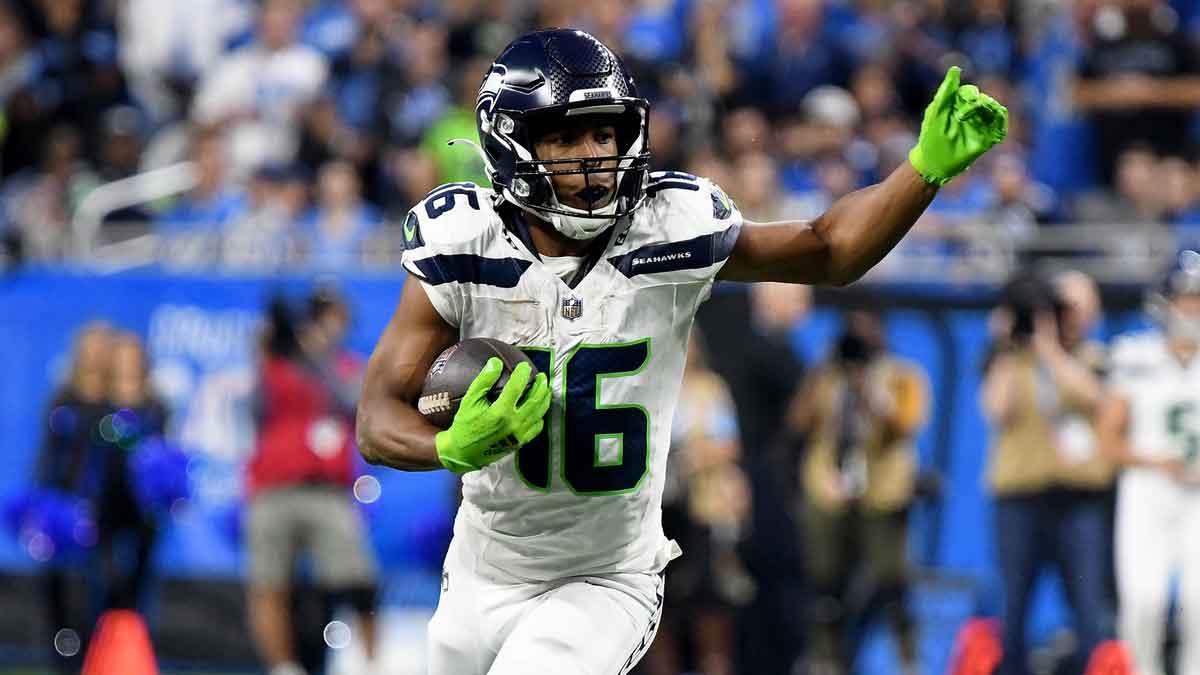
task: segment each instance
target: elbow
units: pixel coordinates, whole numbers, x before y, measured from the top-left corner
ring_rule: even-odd
[[[355,428],[355,433],[356,445],[359,453],[363,460],[369,464],[374,465],[378,465],[382,461],[379,454],[376,450],[375,437],[371,430],[371,426],[362,411],[360,406],[357,417]]]
[[[825,259],[828,261],[824,276],[826,285],[838,287],[845,287],[861,279],[872,266],[855,253],[857,244],[846,236],[837,236],[836,229],[827,235],[824,246]]]
[[[838,271],[831,274],[828,281],[827,285],[835,287],[846,287],[862,278],[866,271],[860,271],[850,270],[848,271]]]
[[[825,285],[836,287],[845,287],[861,279],[869,269],[848,263],[841,263],[831,259],[831,263],[825,276],[826,280]]]
[[[369,436],[360,429],[356,433],[356,444],[359,454],[365,462],[371,465],[379,465],[378,455],[374,451]]]

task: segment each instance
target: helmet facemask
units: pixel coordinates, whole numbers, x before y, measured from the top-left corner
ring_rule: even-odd
[[[574,239],[590,239],[607,229],[620,218],[630,214],[644,203],[648,175],[649,155],[647,147],[647,111],[644,102],[638,99],[609,99],[600,101],[582,101],[522,115],[499,110],[489,125],[489,139],[485,140],[485,154],[488,142],[504,143],[516,156],[511,176],[501,191],[505,199],[549,223],[565,236]],[[592,157],[538,158],[534,149],[537,139],[577,120],[585,122],[587,127],[613,126],[618,154]],[[583,208],[564,203],[554,186],[554,176],[578,175],[584,178],[582,193],[609,182],[599,177],[613,176],[610,193]]]

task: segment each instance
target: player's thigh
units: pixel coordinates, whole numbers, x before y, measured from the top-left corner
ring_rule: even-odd
[[[1200,638],[1200,494],[1191,491],[1181,496],[1183,502],[1176,537],[1181,547],[1179,565],[1179,601],[1186,622],[1187,632]]]
[[[279,489],[265,492],[255,497],[248,507],[245,518],[246,540],[248,559],[248,581],[255,586],[283,586],[289,583],[298,550],[303,524],[294,507],[294,497],[289,489]]]
[[[360,514],[347,494],[339,488],[312,488],[310,499],[304,505],[305,515],[309,523],[309,545],[316,564],[316,577],[323,588],[338,589],[355,586],[366,586],[374,583],[376,576],[375,564],[369,550],[365,528]]]
[[[591,580],[572,581],[547,592],[519,622],[503,643],[488,675],[527,675],[531,673],[552,673],[564,675],[624,675],[639,661],[651,644],[661,615],[662,576],[646,575],[645,583],[633,591]]]
[[[496,596],[496,590],[473,573],[468,562],[463,561],[460,543],[457,538],[451,542],[443,569],[441,592],[436,610],[428,625],[427,643],[428,675],[486,675],[497,652],[491,647],[487,629],[497,618],[488,615],[484,608],[490,604],[503,601]]]
[[[1123,607],[1132,604],[1165,605],[1171,572],[1174,562],[1177,533],[1172,532],[1172,511],[1177,508],[1175,491],[1172,486],[1160,482],[1153,476],[1123,477],[1118,494],[1115,528],[1115,550],[1118,587]]]

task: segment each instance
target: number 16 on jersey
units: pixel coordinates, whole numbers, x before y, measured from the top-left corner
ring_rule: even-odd
[[[554,479],[551,475],[552,457],[558,455],[562,482],[577,495],[614,495],[638,491],[649,472],[651,425],[650,414],[645,407],[632,403],[601,403],[605,387],[619,387],[623,379],[636,377],[646,369],[651,360],[651,339],[645,338],[630,342],[602,344],[582,344],[561,355],[547,348],[521,347],[541,372],[552,373],[562,378],[562,410],[557,426],[548,420],[543,433],[519,450],[515,462],[517,473],[528,486],[538,491],[550,491]]]

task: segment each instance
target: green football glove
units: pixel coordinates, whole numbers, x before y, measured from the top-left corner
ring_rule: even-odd
[[[519,400],[529,382],[531,370],[529,363],[519,363],[495,401],[490,403],[486,396],[503,373],[503,362],[494,356],[488,360],[485,366],[472,382],[464,396],[449,428],[436,434],[435,442],[439,460],[449,470],[459,474],[479,469],[498,460],[532,440],[543,430],[545,416],[550,404],[551,396],[545,373],[539,373],[524,400]]]
[[[960,85],[960,67],[954,66],[949,69],[933,100],[926,108],[917,145],[910,151],[909,160],[918,173],[930,183],[942,186],[967,169],[969,165],[990,148],[1004,140],[1007,133],[1008,110],[974,85]]]

